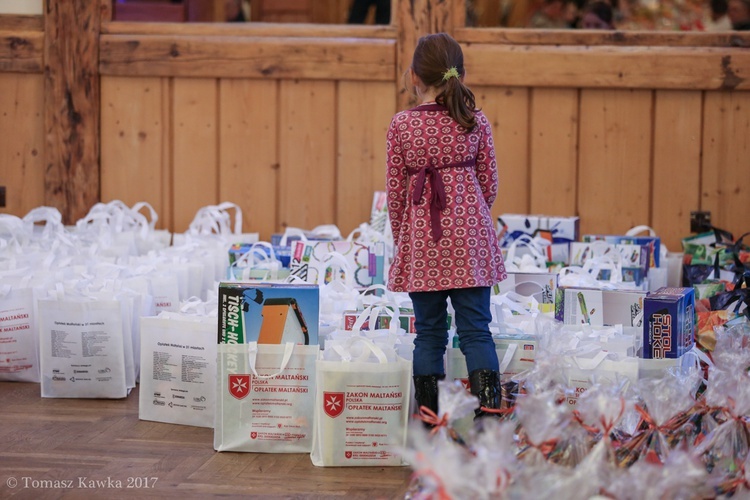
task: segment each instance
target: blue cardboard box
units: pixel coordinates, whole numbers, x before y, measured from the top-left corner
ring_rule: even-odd
[[[695,293],[693,288],[664,287],[648,295],[644,301],[643,346],[643,358],[648,359],[678,358],[693,347],[694,343],[695,309]]]
[[[219,284],[218,343],[240,344],[255,341],[259,343],[281,344],[288,342],[307,345],[318,345],[319,303],[319,289],[317,285],[240,282],[223,282]]]

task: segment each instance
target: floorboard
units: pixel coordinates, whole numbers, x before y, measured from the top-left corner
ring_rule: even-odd
[[[312,465],[308,454],[284,454],[218,453],[213,450],[213,430],[209,429],[144,421],[138,419],[138,388],[123,400],[41,399],[39,384],[0,382],[0,498],[27,499],[157,498],[164,499],[221,498],[358,499],[404,499],[411,472],[408,467],[319,468]]]

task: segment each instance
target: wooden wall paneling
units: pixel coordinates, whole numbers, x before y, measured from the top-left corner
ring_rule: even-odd
[[[288,226],[310,229],[318,225],[336,223],[336,122],[336,82],[330,81],[282,80],[280,84],[280,135],[279,139],[280,157],[280,197],[279,216],[280,230]]]
[[[26,15],[4,14],[0,14],[0,31],[25,31],[44,32],[44,19],[42,15]]]
[[[750,51],[743,48],[697,47],[653,47],[634,49],[630,47],[596,46],[496,45],[483,43],[467,45],[464,52],[467,67],[471,68],[473,81],[481,85],[590,88],[695,89],[750,89]]]
[[[740,31],[716,32],[681,31],[631,31],[609,30],[560,30],[538,29],[490,29],[456,28],[454,37],[462,43],[475,44],[514,45],[518,46],[533,45],[543,45],[560,46],[565,45],[584,46],[661,47],[750,47],[750,33]]]
[[[338,84],[337,101],[337,154],[336,219],[343,234],[347,234],[362,223],[369,221],[374,191],[385,191],[385,150],[386,136],[390,121],[396,110],[396,104],[393,84],[375,82],[369,83],[343,81]]]
[[[701,132],[702,122],[702,93],[698,91],[665,91],[655,91],[654,132],[654,149],[652,183],[652,210],[651,225],[670,251],[681,251],[681,239],[690,233],[690,211],[700,209]]]
[[[279,159],[278,154],[278,80],[221,79],[220,84],[220,127],[219,200],[235,202],[243,210],[243,223],[245,232],[259,232],[261,240],[270,241],[271,234],[278,230],[277,210],[279,193],[278,184]]]
[[[269,23],[144,23],[113,22],[102,25],[102,33],[107,34],[134,35],[155,35],[177,37],[181,36],[258,37],[311,38],[329,38],[376,39],[384,39],[392,41],[396,38],[396,27],[389,25],[373,25],[369,26],[344,24],[338,25],[318,25],[312,24],[296,25]],[[0,16],[0,30],[3,30],[2,16]]]
[[[29,31],[3,30],[0,25],[0,72],[30,72],[41,73],[44,69],[43,57],[44,49],[44,35],[43,31]]]
[[[100,70],[102,74],[187,77],[288,78],[329,79],[346,79],[370,81],[393,81],[395,59],[394,40],[378,39],[357,39],[356,43],[329,38],[267,37],[241,36],[177,36],[109,34],[101,36]]]
[[[576,215],[578,161],[579,91],[575,89],[556,89],[536,88],[531,91],[530,121],[530,213],[551,215],[570,216]]]
[[[0,139],[0,169],[2,173],[0,184],[6,187],[6,207],[0,209],[0,213],[6,213],[22,217],[32,209],[44,205],[44,143],[43,110],[44,96],[43,75],[15,73],[0,73]]]
[[[703,163],[701,173],[701,210],[709,210],[712,214],[712,223],[716,226],[730,231],[737,237],[750,230],[750,139],[750,92],[706,92],[704,103],[703,140]]]
[[[578,213],[581,219],[581,233],[601,233],[622,234],[633,226],[649,223],[651,194],[650,179],[652,112],[652,92],[635,90],[611,90],[581,89],[578,183]]]
[[[130,206],[143,200],[151,204],[159,216],[158,228],[171,228],[171,178],[169,168],[169,157],[164,154],[169,148],[169,85],[167,80],[154,77],[148,78],[102,77],[101,84],[102,111],[101,116],[101,197],[103,202],[121,200]]]
[[[172,147],[173,219],[175,232],[183,232],[187,230],[198,209],[224,201],[218,199],[219,160],[218,139],[218,83],[216,79],[174,78],[173,83],[172,94]]]
[[[494,217],[503,213],[529,213],[529,113],[529,92],[527,88],[473,87],[478,105],[483,111],[492,125],[493,135],[499,172],[499,193],[492,210]]]
[[[45,158],[45,204],[59,208],[65,224],[71,224],[82,218],[99,199],[100,193],[99,159],[100,155],[100,87],[98,67],[99,49],[100,3],[87,0],[47,0],[45,7],[44,26],[45,101],[44,108],[44,124],[46,133]]]

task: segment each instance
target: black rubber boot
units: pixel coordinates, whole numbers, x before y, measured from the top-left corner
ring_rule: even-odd
[[[442,374],[440,375],[427,375],[413,376],[415,388],[415,398],[419,407],[424,406],[433,411],[437,416],[438,412],[438,381],[443,380],[446,376]],[[429,429],[433,428],[434,426],[425,422],[425,427]]]
[[[482,411],[481,407],[492,409],[500,409],[500,397],[501,393],[499,372],[487,369],[479,369],[472,371],[469,375],[470,389],[472,394],[479,398],[480,408],[475,410],[475,420],[488,416],[492,416],[497,417],[498,415]]]

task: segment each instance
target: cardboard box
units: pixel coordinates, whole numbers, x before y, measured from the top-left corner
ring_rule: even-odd
[[[558,287],[556,291],[555,318],[565,324],[588,324],[593,326],[620,325],[627,327],[638,327],[642,326],[644,301],[647,295],[647,291],[637,290],[606,290],[578,287]]]
[[[694,343],[695,311],[695,293],[693,288],[679,288],[663,287],[649,295],[644,302],[644,316],[643,333],[644,337],[643,358],[649,359],[678,358],[693,347]]]
[[[318,345],[319,301],[319,289],[317,285],[272,284],[245,282],[223,282],[219,284],[218,343],[245,343],[253,341],[275,344],[290,342],[308,345]]]
[[[567,217],[539,215],[507,214],[502,214],[497,219],[497,229],[501,246],[507,246],[522,235],[534,236],[544,232],[550,233],[552,243],[567,243],[579,240],[579,217],[575,216]]]

